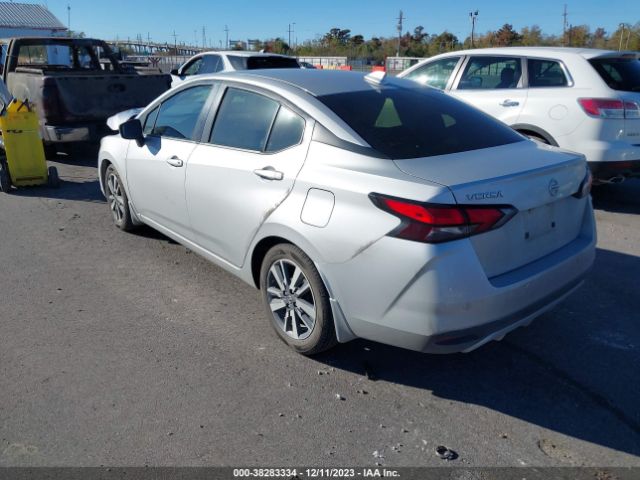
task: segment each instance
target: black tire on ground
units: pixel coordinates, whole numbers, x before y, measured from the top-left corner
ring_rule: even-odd
[[[11,180],[10,175],[5,162],[0,162],[0,190],[6,193],[10,193],[11,189]]]
[[[58,173],[57,168],[53,166],[52,166],[48,168],[48,186],[52,188],[59,188],[60,186],[60,181]]]
[[[288,345],[299,353],[306,355],[313,355],[329,349],[337,344],[335,329],[328,293],[320,276],[315,266],[309,257],[299,248],[290,244],[283,243],[275,246],[268,251],[262,263],[260,275],[260,285],[265,311],[279,337]],[[267,291],[270,285],[270,271],[281,259],[290,262],[300,268],[310,287],[309,291],[313,298],[315,309],[315,322],[310,334],[305,339],[297,339],[287,334],[276,318],[270,306],[269,295]]]
[[[113,165],[109,165],[105,173],[104,183],[107,202],[111,211],[114,224],[120,229],[124,231],[131,231],[136,228],[132,220],[131,213],[129,207],[128,198],[120,177],[116,169]]]

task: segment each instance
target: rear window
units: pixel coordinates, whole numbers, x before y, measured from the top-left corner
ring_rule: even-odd
[[[506,126],[475,109],[442,93],[423,88],[383,88],[385,89],[342,93],[318,97],[320,101],[331,109],[376,150],[392,159],[403,159],[436,156],[493,147],[523,141],[521,136]]]
[[[237,70],[269,69],[282,68],[301,68],[295,59],[291,58],[275,56],[257,56],[253,57],[229,56],[228,58],[233,67]]]
[[[640,60],[633,58],[598,58],[590,60],[591,64],[609,87],[615,90],[640,92]]]

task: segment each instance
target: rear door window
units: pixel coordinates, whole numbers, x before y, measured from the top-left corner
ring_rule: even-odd
[[[218,145],[261,152],[265,150],[271,129],[280,106],[278,102],[257,93],[235,88],[228,88],[220,105],[210,137],[210,143]]]
[[[212,88],[212,85],[202,85],[183,90],[174,95],[162,103],[155,122],[150,134],[168,138],[183,139],[192,140],[197,125]]]
[[[470,58],[457,88],[461,90],[509,89],[510,88],[517,88],[522,74],[521,59],[516,57],[499,57],[478,56]]]
[[[460,57],[452,57],[428,63],[417,68],[404,77],[417,82],[423,84],[440,89],[445,89],[450,77],[459,61]]]
[[[633,92],[640,92],[640,60],[632,57],[621,57],[617,58],[598,58],[590,60],[590,63],[609,87],[615,90]]]
[[[266,152],[277,152],[299,144],[301,142],[304,131],[305,123],[301,117],[287,108],[281,106],[279,110],[272,128],[266,148]]]
[[[528,77],[528,84],[530,88],[549,87],[563,87],[568,85],[568,80],[562,67],[559,62],[551,60],[532,59],[528,59],[527,63]]]
[[[263,55],[265,56],[244,56],[230,55],[227,57],[235,70],[244,70],[282,68],[300,68],[299,64],[294,58]]]
[[[317,98],[339,116],[373,148],[391,159],[402,159],[435,156],[498,146],[523,141],[523,137],[505,125],[473,108],[440,92],[417,86],[413,88],[403,88],[389,87],[321,96]]]

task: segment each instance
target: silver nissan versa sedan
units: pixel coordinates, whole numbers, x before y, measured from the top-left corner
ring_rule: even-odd
[[[377,74],[295,69],[227,73],[200,77],[166,93],[132,118],[127,113],[114,119],[120,134],[103,138],[99,155],[100,182],[117,228],[128,231],[141,224],[148,224],[261,290],[268,318],[280,337],[298,352],[310,355],[359,337],[424,352],[441,353],[469,351],[528,323],[577,289],[594,261],[596,236],[590,196],[591,177],[583,156],[533,142],[479,111],[434,89]]]

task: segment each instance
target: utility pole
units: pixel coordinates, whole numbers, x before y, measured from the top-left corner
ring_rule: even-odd
[[[224,29],[226,36],[225,45],[225,49],[228,50],[229,48],[229,29],[227,25],[225,25],[225,29]]]
[[[71,36],[71,9],[70,4],[67,5],[68,21],[68,36]]]
[[[573,27],[571,23],[569,26],[569,33],[568,46],[571,47],[572,45],[572,33]]]
[[[620,37],[619,50],[620,52],[622,49],[622,44],[625,31],[625,25],[624,23],[620,23],[619,26],[621,29]]]
[[[206,47],[206,30],[204,25],[202,28],[202,44],[204,50]]]
[[[563,21],[563,31],[562,46],[565,46],[566,42],[566,32],[568,23],[567,22],[568,13],[567,10],[567,4],[564,4]]]
[[[479,12],[480,11],[477,10],[470,12],[469,15],[472,25],[471,34],[471,48],[474,48],[474,41],[475,27],[477,19]]]
[[[292,34],[294,33],[295,29],[295,22],[291,23],[290,23],[288,27],[288,42],[289,48],[292,48],[291,39],[292,41]]]
[[[402,9],[401,11],[400,9],[398,20],[397,28],[398,34],[397,51],[396,56],[399,57],[400,55],[401,39],[403,28],[403,22],[404,18]]]

